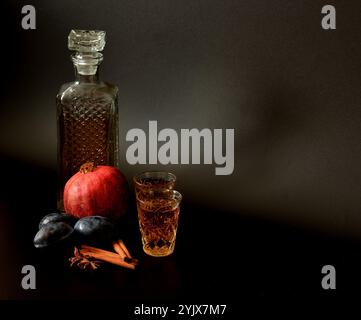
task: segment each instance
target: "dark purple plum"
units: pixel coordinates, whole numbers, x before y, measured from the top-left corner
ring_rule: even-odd
[[[44,225],[37,233],[34,238],[33,243],[36,248],[44,248],[57,243],[70,237],[74,230],[71,226],[66,223],[62,222],[50,222]]]
[[[68,224],[73,227],[77,220],[76,218],[68,214],[64,213],[50,213],[42,218],[39,224],[39,229],[40,229],[45,225],[52,222],[63,222]]]
[[[111,241],[115,239],[116,231],[115,225],[108,218],[100,216],[90,216],[79,219],[77,223],[75,224],[74,229],[79,236],[83,239],[87,241],[94,242],[106,242]]]

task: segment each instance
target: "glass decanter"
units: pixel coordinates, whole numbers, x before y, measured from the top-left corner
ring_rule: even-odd
[[[97,165],[105,165],[118,166],[118,111],[117,102],[118,88],[113,85],[100,81],[98,70],[104,56],[100,53],[105,47],[105,31],[71,30],[68,39],[68,48],[74,52],[71,57],[75,68],[76,81],[62,85],[56,98],[57,106],[58,141],[58,209],[63,210],[63,192],[64,186],[68,179],[79,170],[80,166],[87,162],[93,162]]]

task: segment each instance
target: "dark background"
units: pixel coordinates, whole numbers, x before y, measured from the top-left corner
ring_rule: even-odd
[[[360,21],[361,3],[357,0],[328,2],[315,0],[171,1],[44,1],[34,0],[30,3],[21,1],[1,1],[2,71],[0,93],[0,152],[2,168],[0,202],[0,256],[0,299],[108,297],[126,287],[129,299],[173,299],[206,297],[232,299],[231,287],[241,294],[262,296],[317,295],[332,294],[321,290],[321,266],[334,263],[338,272],[338,292],[347,293],[357,286],[353,270],[357,269],[361,225],[360,178],[361,62]],[[160,261],[142,256],[133,209],[128,235],[130,245],[144,260],[144,268],[136,275],[113,269],[98,276],[76,275],[61,266],[50,265],[45,255],[32,249],[31,243],[39,218],[56,206],[56,141],[55,96],[61,84],[73,80],[73,71],[67,47],[67,36],[71,28],[107,30],[107,42],[100,77],[119,86],[121,169],[129,180],[136,172],[152,169],[170,170],[177,175],[179,189],[185,197],[175,256]],[[158,120],[158,128],[235,128],[235,170],[231,176],[214,176],[214,165],[131,166],[126,163],[126,132],[133,127],[147,130],[149,120]],[[20,289],[21,267],[24,263],[37,266],[39,282],[37,292],[25,292]],[[337,8],[337,30],[326,31],[321,28],[321,7],[331,3]],[[37,11],[37,30],[21,29],[21,7],[26,4],[33,4]]]

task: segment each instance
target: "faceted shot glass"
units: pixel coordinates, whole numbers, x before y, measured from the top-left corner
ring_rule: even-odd
[[[144,172],[135,176],[133,180],[134,182],[139,223],[144,252],[149,255],[157,257],[167,256],[173,253],[174,249],[180,209],[180,204],[182,196],[178,191],[174,190],[176,178],[174,174],[166,172]]]
[[[140,193],[146,193],[164,190],[173,190],[175,186],[176,180],[176,176],[172,173],[160,171],[151,171],[147,172],[143,172],[134,176],[133,180],[135,189],[135,194],[137,195]]]

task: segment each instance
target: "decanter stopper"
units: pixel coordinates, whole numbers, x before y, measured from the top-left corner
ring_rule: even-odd
[[[106,32],[97,30],[71,30],[68,39],[68,46],[69,50],[81,52],[99,52],[103,50],[105,46],[105,40]]]
[[[77,70],[78,74],[83,75],[92,75],[96,74],[97,68],[101,62],[104,56],[99,52],[104,49],[105,45],[105,31],[89,30],[71,30],[71,31],[68,37],[68,48],[76,52],[72,56],[73,62]]]

